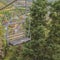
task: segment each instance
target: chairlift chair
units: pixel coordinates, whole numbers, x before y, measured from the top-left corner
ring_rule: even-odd
[[[27,11],[28,7],[27,9],[27,3],[26,5],[27,0],[25,0],[25,6],[26,10],[24,16],[23,14],[24,19],[21,20],[19,17],[15,16],[15,18],[12,17],[7,24],[6,29],[6,40],[8,45],[14,45],[12,46],[19,45],[20,44],[28,41],[31,40],[30,28],[30,24],[31,22],[32,21],[28,20],[28,30],[26,30],[26,23]],[[16,6],[15,3],[14,6]],[[20,6],[19,5],[19,7],[20,7]],[[13,21],[14,20],[16,21]],[[17,22],[17,20],[18,20],[18,21]]]

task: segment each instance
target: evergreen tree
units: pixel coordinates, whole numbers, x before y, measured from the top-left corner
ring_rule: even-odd
[[[47,48],[46,45],[47,47],[46,42],[47,34],[45,34],[49,32],[48,31],[47,24],[46,15],[48,11],[47,12],[47,7],[48,5],[46,0],[38,0],[34,1],[30,10],[31,10],[30,14],[31,12],[31,38],[32,38],[31,42],[30,42],[26,44],[26,48],[24,48],[23,53],[24,58],[25,56],[24,60],[26,57],[27,60],[31,59],[32,60],[49,60],[47,59],[52,60],[49,58],[51,57],[46,54],[47,53],[46,48]],[[48,51],[48,53],[49,53],[49,52]]]
[[[54,60],[60,60],[60,0],[57,1],[52,4],[51,5],[51,11],[50,18],[52,19],[51,24],[51,29],[50,30],[52,31],[50,31],[48,39],[49,43],[50,44],[51,44],[53,50],[52,53],[54,50],[55,55],[53,56],[54,58]]]
[[[31,19],[32,17],[31,22],[31,34],[32,38],[31,42],[27,43],[24,48],[23,53],[23,57],[25,57],[24,60],[26,59],[27,60],[60,60],[60,59],[58,59],[60,53],[59,49],[60,47],[59,43],[60,45],[60,30],[59,32],[60,28],[60,16],[59,18],[60,14],[59,15],[60,11],[60,1],[56,2],[52,3],[54,4],[50,3],[52,4],[48,3],[48,5],[46,0],[35,0],[37,1],[33,2],[31,9]],[[47,16],[48,19],[46,19],[46,14]],[[50,6],[50,11],[48,11],[49,9]],[[50,14],[47,13],[50,12]]]

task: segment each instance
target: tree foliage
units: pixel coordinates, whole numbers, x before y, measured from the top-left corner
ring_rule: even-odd
[[[14,51],[10,59],[11,60],[60,60],[60,1],[52,2],[54,3],[50,2],[52,3],[47,2],[47,0],[35,0],[37,1],[33,1],[33,3],[30,9],[31,24],[31,41],[27,43],[22,46],[22,50],[18,48],[21,48],[19,47],[15,50]],[[11,50],[10,51],[11,53]]]
[[[50,18],[52,19],[51,26],[51,30],[49,36],[50,42],[55,45],[54,46],[53,48],[55,49],[52,51],[55,51],[55,58],[54,56],[55,60],[60,60],[60,56],[59,58],[60,54],[60,1],[58,1],[53,4],[51,4],[51,11]]]
[[[24,60],[26,59],[27,60],[60,60],[58,57],[59,57],[60,53],[59,48],[60,50],[60,16],[59,18],[60,14],[59,15],[60,11],[60,1],[56,2],[52,3],[54,4],[50,3],[52,4],[46,2],[48,1],[45,0],[36,0],[35,3],[34,1],[30,10],[31,10],[30,14],[31,12],[31,19],[32,17],[31,22],[31,34],[32,38],[31,42],[30,42],[26,44],[24,49],[23,52],[23,57],[25,57]],[[46,14],[47,16],[48,19],[46,21]],[[50,12],[50,14],[47,13]],[[50,6],[50,11],[49,9]],[[47,8],[48,6],[48,10]]]
[[[46,50],[47,48],[46,45],[47,47],[46,42],[46,37],[45,33],[48,32],[45,30],[49,30],[47,28],[47,23],[46,25],[47,21],[46,20],[47,8],[48,4],[47,6],[47,1],[45,0],[37,0],[33,2],[31,9],[31,19],[32,17],[31,22],[31,34],[32,38],[31,36],[32,40],[31,42],[26,44],[26,48],[24,50],[23,54],[25,58],[28,57],[32,60],[46,60],[50,59],[50,57],[47,53]]]

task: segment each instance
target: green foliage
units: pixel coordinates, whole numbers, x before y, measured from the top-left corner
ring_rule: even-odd
[[[55,58],[56,56],[55,60],[60,60],[60,56],[59,58],[60,54],[60,0],[56,2],[52,5],[50,6],[54,9],[51,10],[52,14],[51,12],[50,16],[52,20],[51,25],[52,23],[51,30],[51,31],[49,35],[50,35],[49,38],[50,40],[51,38],[50,42],[53,42],[51,43],[55,45],[54,51],[55,50],[56,51],[55,54]]]
[[[23,56],[27,59],[28,58],[32,60],[47,60],[51,58],[46,54],[48,52],[45,52],[47,48],[46,45],[47,47],[46,43],[45,38],[46,40],[45,31],[46,33],[45,29],[47,29],[46,24],[47,26],[46,22],[46,18],[45,17],[47,13],[47,4],[46,0],[38,0],[34,2],[33,3],[31,9],[31,13],[30,11],[32,19],[31,20],[31,34],[32,38],[31,36],[32,39],[33,40],[25,45],[26,46],[23,51]]]
[[[48,11],[47,6],[48,8],[48,4],[46,2],[48,1],[44,0],[36,0],[35,3],[34,1],[30,10],[31,10],[30,14],[31,12],[31,18],[32,16],[31,23],[31,33],[32,39],[29,43],[25,44],[25,47],[23,49],[23,56],[24,60],[60,60],[60,58],[58,58],[60,54],[60,16],[59,18],[60,14],[59,15],[60,12],[60,1],[56,2],[55,1],[53,5],[51,4],[50,3],[51,10],[50,8],[50,13],[49,18],[51,19],[48,19],[48,22],[46,19],[46,17],[45,17]],[[51,24],[46,24],[49,23],[50,20],[50,23]],[[49,29],[49,33],[48,31]]]
[[[14,48],[13,47],[11,48],[10,49],[8,52],[9,53],[7,57],[9,56],[9,58],[8,59],[6,58],[5,60],[60,60],[60,1],[54,2],[53,4],[51,3],[47,3],[47,0],[35,0],[37,1],[33,1],[33,3],[30,9],[31,23],[31,41],[27,43],[22,46],[24,48],[22,49],[24,50],[18,49],[22,47],[18,47]],[[49,9],[50,13],[48,17],[47,15],[47,19],[49,16],[49,18],[50,19],[46,20],[46,16],[48,13],[48,11],[47,7],[49,7],[50,5],[50,11]],[[13,52],[12,50],[13,49]]]

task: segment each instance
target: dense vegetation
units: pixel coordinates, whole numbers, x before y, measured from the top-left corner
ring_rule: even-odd
[[[23,51],[23,59],[26,60],[26,59],[29,60],[60,60],[60,56],[59,58],[60,52],[60,42],[59,44],[60,40],[60,16],[59,18],[60,14],[59,15],[60,11],[60,1],[59,1],[52,3],[47,3],[47,0],[38,0],[34,2],[33,3],[33,4],[30,10],[31,10],[30,14],[31,12],[31,19],[32,17],[31,22],[31,34],[32,38],[31,42],[27,43],[25,46],[25,47]]]
[[[31,25],[31,41],[28,42],[17,46],[14,46],[6,47],[6,41],[2,37],[1,40],[2,40],[4,45],[3,45],[5,50],[5,54],[6,54],[4,58],[4,60],[60,60],[60,1],[59,0],[54,2],[47,2],[47,0],[35,0],[37,1],[33,1],[33,3],[30,9],[30,13]],[[0,30],[0,37],[1,37],[5,36],[3,34],[4,31],[4,33],[6,32],[2,29],[4,29],[2,25],[0,25],[1,27],[0,28],[3,30]],[[6,15],[10,15],[11,14],[7,11],[8,12],[0,12],[1,13]],[[1,17],[0,20],[1,22]]]

